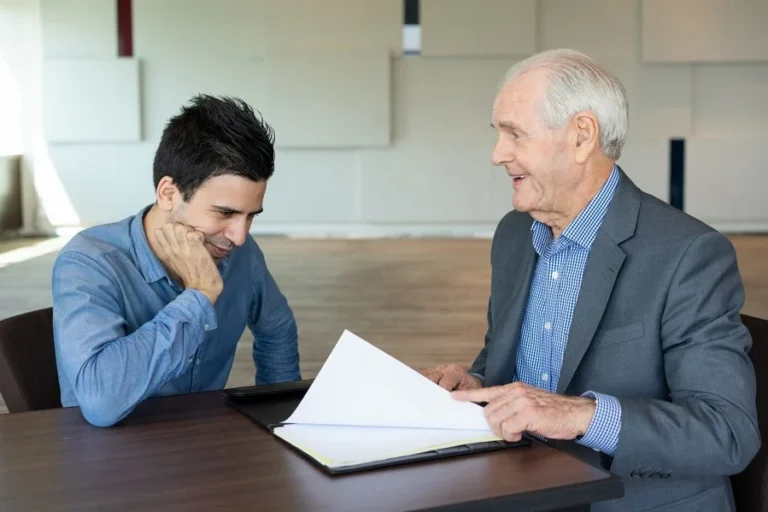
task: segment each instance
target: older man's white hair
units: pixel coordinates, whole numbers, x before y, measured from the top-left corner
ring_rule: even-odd
[[[576,113],[588,111],[596,116],[599,126],[600,148],[610,159],[618,160],[625,142],[628,130],[628,103],[625,89],[621,82],[590,57],[577,51],[568,49],[558,49],[539,53],[512,66],[504,76],[504,84],[526,72],[540,68],[548,70],[549,87],[543,99],[543,118],[551,129],[562,128]]]

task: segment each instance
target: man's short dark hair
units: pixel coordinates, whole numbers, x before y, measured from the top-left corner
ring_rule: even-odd
[[[189,105],[183,107],[179,114],[170,119],[164,131],[154,159],[153,172],[155,189],[164,176],[169,176],[180,191],[185,201],[189,200],[203,183],[211,177],[228,174],[240,176],[256,182],[267,181],[274,172],[274,133],[271,127],[246,103],[238,98],[199,95],[192,98]]]

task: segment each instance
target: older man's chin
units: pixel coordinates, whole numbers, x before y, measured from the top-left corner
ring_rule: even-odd
[[[512,205],[515,210],[521,212],[528,213],[531,209],[530,205],[524,198],[520,197],[513,197]]]

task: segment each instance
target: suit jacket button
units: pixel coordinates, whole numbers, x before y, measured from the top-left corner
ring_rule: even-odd
[[[639,477],[640,476],[640,472],[636,470],[633,470],[630,475],[630,477],[635,478]]]

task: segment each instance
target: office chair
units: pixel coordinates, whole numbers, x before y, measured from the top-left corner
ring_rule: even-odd
[[[0,392],[10,413],[61,407],[59,382],[55,356],[53,333],[52,307],[22,314],[0,321]]]
[[[768,510],[768,447],[766,447],[766,433],[768,433],[768,320],[745,315],[741,315],[743,322],[750,332],[753,342],[750,355],[756,373],[758,422],[761,431],[762,443],[761,449],[744,471],[731,477],[736,507],[739,512],[762,512]]]

